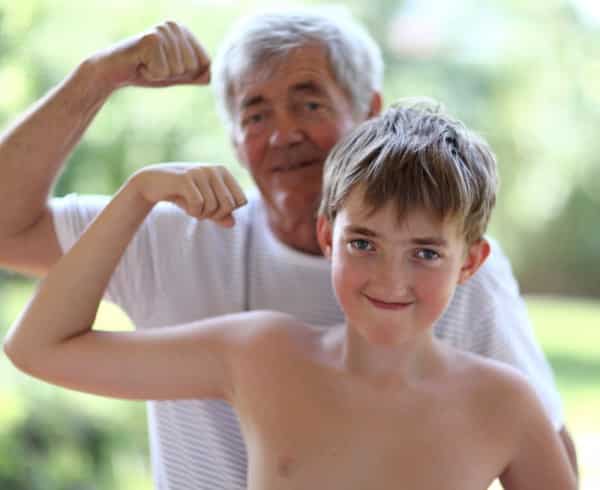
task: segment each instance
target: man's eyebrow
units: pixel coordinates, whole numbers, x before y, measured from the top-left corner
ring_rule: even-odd
[[[303,93],[311,95],[320,95],[324,94],[324,91],[320,85],[316,82],[311,80],[306,80],[293,85],[290,90],[293,93]],[[241,99],[240,108],[244,109],[264,103],[266,103],[266,99],[261,95],[256,95]]]
[[[264,96],[260,95],[255,95],[257,96],[252,96],[245,98],[241,101],[240,108],[242,109],[246,109],[249,107],[258,105],[265,102]]]

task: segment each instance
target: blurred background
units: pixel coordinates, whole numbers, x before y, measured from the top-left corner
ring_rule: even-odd
[[[580,459],[583,490],[600,489],[600,136],[600,3],[596,0],[453,0],[358,0],[345,2],[343,7],[364,23],[381,45],[386,63],[384,96],[388,102],[403,96],[426,95],[442,101],[449,111],[486,136],[498,155],[503,183],[490,232],[502,245],[511,259],[526,298],[536,335],[552,366],[564,403],[566,422],[574,436]],[[109,400],[59,390],[19,374],[0,353],[0,488],[10,490],[101,490],[107,489],[151,490],[147,447],[144,404]],[[5,128],[89,54],[169,18],[186,23],[212,55],[230,26],[240,16],[283,2],[218,0],[87,0],[83,3],[64,0],[25,0],[0,3],[0,127]],[[220,162],[228,165],[247,187],[251,180],[236,164],[216,112],[211,90],[204,87],[182,87],[166,89],[125,89],[115,94],[104,107],[72,156],[54,191],[57,196],[71,192],[112,194],[130,173],[145,164],[173,160]],[[0,270],[0,339],[23,307],[35,284],[30,280]],[[97,326],[128,328],[128,319],[111,304],[103,304]],[[325,2],[306,1],[294,5],[319,5]]]

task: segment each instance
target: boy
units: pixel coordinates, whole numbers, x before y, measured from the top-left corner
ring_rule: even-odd
[[[513,369],[444,346],[432,336],[432,325],[443,312],[457,286],[475,273],[490,251],[483,235],[495,200],[496,174],[494,158],[485,143],[457,122],[435,110],[418,106],[397,106],[358,127],[336,146],[327,161],[317,233],[324,255],[331,260],[333,286],[347,323],[326,329],[309,326],[281,313],[255,312],[219,317],[173,328],[121,333],[91,331],[91,326],[106,284],[131,238],[155,204],[170,200],[194,217],[214,219],[225,226],[234,226],[233,210],[245,203],[244,194],[223,168],[170,166],[147,167],[131,177],[70,251],[53,268],[5,340],[5,350],[17,366],[30,374],[62,386],[103,395],[139,399],[207,398],[226,400],[237,410],[248,451],[248,488],[253,489],[308,489],[486,489],[498,475],[506,489],[575,489],[575,480],[557,435],[528,384]]]

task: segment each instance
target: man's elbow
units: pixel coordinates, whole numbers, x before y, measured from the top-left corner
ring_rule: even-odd
[[[576,448],[575,444],[570,433],[564,425],[558,433],[561,440],[563,444],[577,482],[579,481],[579,472]]]
[[[9,334],[3,341],[3,351],[6,356],[18,370],[31,374],[32,372],[31,353],[26,349],[21,346],[19,340]]]

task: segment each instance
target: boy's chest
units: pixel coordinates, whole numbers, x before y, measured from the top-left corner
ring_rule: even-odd
[[[263,371],[261,380],[251,374],[239,393],[242,403],[238,408],[249,455],[249,485],[260,489],[276,488],[381,489],[398,488],[426,490],[444,488],[485,489],[500,470],[501,452],[484,425],[471,419],[457,400],[427,393],[415,393],[412,397],[383,394],[355,386],[340,386],[323,372],[282,367],[269,373]]]

